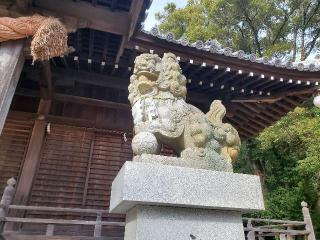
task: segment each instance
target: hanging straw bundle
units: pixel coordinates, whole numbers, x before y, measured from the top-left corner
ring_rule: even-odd
[[[49,17],[49,18],[45,19],[35,34],[31,43],[31,54],[35,60],[37,59],[46,60],[53,57],[58,56],[64,55],[68,50],[67,43],[67,31],[65,27],[61,23],[58,19]]]
[[[54,57],[64,55],[68,51],[67,40],[67,31],[65,27],[58,19],[51,17],[47,17],[36,15],[28,17],[20,17],[15,19],[6,17],[0,18],[0,42],[28,37],[29,36],[33,36],[31,44],[31,54],[34,61],[38,59],[43,60],[47,60]]]

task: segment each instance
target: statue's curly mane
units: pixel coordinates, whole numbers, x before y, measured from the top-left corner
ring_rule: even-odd
[[[136,58],[135,62],[135,66],[133,74],[130,78],[129,93],[128,99],[132,105],[141,97],[138,86],[140,79],[147,80],[155,87],[161,92],[170,92],[174,97],[179,98],[185,99],[187,91],[186,86],[186,79],[182,72],[176,57],[173,53],[165,53],[162,59],[157,55],[151,54],[142,54]],[[150,76],[158,76],[155,80],[150,78]]]
[[[159,75],[158,83],[159,89],[163,91],[170,91],[175,97],[179,97],[185,99],[187,91],[186,86],[186,79],[184,75],[183,75],[179,64],[177,60],[175,55],[171,53],[165,53],[162,59],[160,77]]]

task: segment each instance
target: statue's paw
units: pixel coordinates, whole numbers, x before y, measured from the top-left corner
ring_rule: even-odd
[[[206,156],[206,152],[205,149],[201,148],[187,148],[181,152],[181,158],[188,159],[194,159],[192,160],[200,159],[204,158]]]
[[[133,152],[135,155],[150,154],[159,154],[161,146],[158,141],[156,137],[152,133],[148,132],[138,132],[140,133],[136,134],[132,140],[132,148]]]

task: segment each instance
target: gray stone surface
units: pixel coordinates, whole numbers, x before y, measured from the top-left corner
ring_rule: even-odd
[[[237,212],[214,210],[180,208],[166,207],[144,206],[137,206],[128,212],[126,221],[125,240],[187,240],[191,239],[200,240],[245,240],[242,222],[241,213]]]
[[[125,213],[136,205],[145,205],[168,206],[226,210],[232,210],[242,212],[247,212],[264,209],[263,199],[260,181],[258,176],[240,174],[182,167],[150,163],[138,162],[126,162],[113,182],[110,203],[110,212],[115,213]]]
[[[138,162],[153,163],[157,164],[170,165],[190,168],[201,169],[215,169],[215,171],[218,171],[233,172],[233,168],[231,163],[226,161],[220,155],[216,154],[214,160],[210,159],[202,159],[200,162],[199,159],[192,158],[191,156],[185,157],[182,156],[180,157],[165,156],[149,154],[141,154],[143,155],[133,157],[133,161]],[[185,154],[188,151],[184,151]],[[192,155],[192,150],[191,153]]]

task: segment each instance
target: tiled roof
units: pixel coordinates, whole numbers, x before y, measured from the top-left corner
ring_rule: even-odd
[[[164,39],[169,42],[195,48],[200,51],[210,52],[213,54],[219,54],[224,55],[228,57],[236,58],[261,64],[273,66],[278,68],[295,69],[299,71],[308,71],[313,72],[320,71],[320,64],[312,62],[300,62],[284,61],[280,59],[276,58],[272,58],[266,57],[258,58],[256,54],[252,53],[246,53],[242,50],[237,50],[235,51],[229,47],[225,47],[220,44],[217,40],[209,40],[205,42],[198,40],[192,43],[184,37],[176,39],[173,33],[169,32],[166,34],[162,34],[157,27],[153,27],[150,31],[142,30],[144,33],[149,34],[160,39]]]

